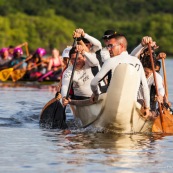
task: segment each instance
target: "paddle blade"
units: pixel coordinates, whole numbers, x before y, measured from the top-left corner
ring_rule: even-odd
[[[66,129],[68,127],[65,121],[64,120],[64,108],[61,103],[60,101],[55,98],[51,99],[43,108],[40,116],[40,125],[41,127],[52,128]]]
[[[5,69],[1,71],[0,72],[0,79],[1,81],[5,81],[9,78],[11,73],[13,70],[13,68],[7,68],[9,69]]]
[[[164,107],[163,108],[162,124],[162,127],[158,116],[157,118],[156,118],[153,125],[152,130],[152,132],[162,132],[161,128],[162,129],[163,127],[163,132],[166,133],[173,133],[173,116],[170,112],[169,110]]]
[[[11,77],[13,81],[14,82],[20,79],[25,75],[26,71],[27,70],[22,69],[18,69],[11,72]]]
[[[152,132],[157,133],[162,133],[162,127],[159,115],[154,121],[152,128]]]

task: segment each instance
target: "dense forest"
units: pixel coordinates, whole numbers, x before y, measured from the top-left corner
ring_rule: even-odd
[[[34,51],[38,47],[44,47],[49,51],[55,47],[61,50],[68,45],[71,45],[73,40],[72,35],[75,28],[83,28],[85,32],[95,37],[101,41],[101,38],[105,30],[109,29],[113,29],[118,32],[123,33],[127,36],[128,42],[128,50],[131,51],[140,41],[143,36],[147,35],[151,36],[157,43],[160,46],[159,51],[164,51],[169,55],[173,55],[173,28],[172,30],[173,22],[173,13],[172,9],[173,5],[173,0],[158,0],[160,1],[152,0],[89,0],[85,1],[79,0],[0,0],[0,47],[6,47],[9,45],[16,45],[26,41],[28,42],[30,51]]]

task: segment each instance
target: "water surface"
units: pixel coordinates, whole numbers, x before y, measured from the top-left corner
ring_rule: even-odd
[[[106,172],[110,173],[115,172],[129,173],[144,172],[149,173],[160,172],[172,172],[173,166],[173,161],[172,157],[173,153],[173,135],[152,134],[148,135],[144,134],[123,135],[119,135],[108,133],[103,133],[91,128],[83,129],[77,128],[72,115],[68,113],[67,119],[71,126],[72,134],[65,135],[61,130],[55,129],[47,129],[39,127],[39,116],[43,107],[49,100],[53,98],[55,93],[46,86],[31,85],[23,86],[10,86],[2,84],[0,86],[0,167],[0,171],[8,173],[9,172],[26,173],[30,172],[35,173],[62,172],[69,173],[74,172],[89,173]],[[173,87],[172,72],[173,60],[170,59],[166,60],[167,75],[169,94],[169,99],[173,104]]]

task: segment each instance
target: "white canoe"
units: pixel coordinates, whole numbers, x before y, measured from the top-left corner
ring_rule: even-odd
[[[141,108],[140,104],[136,101],[137,89],[137,85],[138,75],[136,69],[132,65],[126,64],[120,64],[115,70],[108,89],[106,93],[100,95],[97,103],[93,104],[84,105],[83,102],[85,101],[80,101],[75,105],[71,105],[72,110],[75,117],[81,121],[83,127],[86,127],[90,125],[96,127],[114,130],[118,133],[123,133],[146,132],[151,132],[152,122],[145,119],[142,115],[140,110]]]

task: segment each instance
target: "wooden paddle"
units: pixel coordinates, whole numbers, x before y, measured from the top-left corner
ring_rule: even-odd
[[[73,79],[74,74],[77,61],[79,54],[79,52],[77,52],[75,60],[73,65],[72,72],[69,84],[66,96],[66,99],[70,98],[69,97],[70,90],[72,85]],[[64,106],[63,116],[63,120],[62,123],[63,125],[63,121],[66,121],[66,116],[65,109],[66,111],[66,106]]]
[[[25,44],[26,55],[29,56],[28,43]]]
[[[162,109],[163,113],[162,122],[160,122],[159,117],[156,118],[153,125],[152,130],[152,132],[161,132],[161,129],[163,129],[163,132],[166,133],[173,133],[173,119],[172,110],[168,104],[168,102],[167,104],[166,102],[162,104]],[[166,58],[166,54],[164,53],[160,53],[158,58],[156,59],[162,59],[162,64],[163,70],[164,80],[165,94],[167,100],[168,98],[168,90],[167,85],[166,72],[165,63],[164,59]]]
[[[160,58],[162,60],[162,64],[164,79],[164,85],[166,98],[168,99],[168,92],[167,79],[166,70],[165,66],[165,62],[166,54],[164,53],[160,53],[158,57],[157,56],[158,61]]]
[[[151,47],[151,45],[149,42],[148,46],[150,55],[150,59],[152,67],[153,74],[155,86],[156,91],[156,95],[159,96],[158,89],[157,81],[156,76],[155,68],[153,58]],[[158,104],[160,115],[159,114],[161,127],[162,132],[164,132],[163,129],[162,125],[163,119],[163,117],[161,105],[158,101]]]

